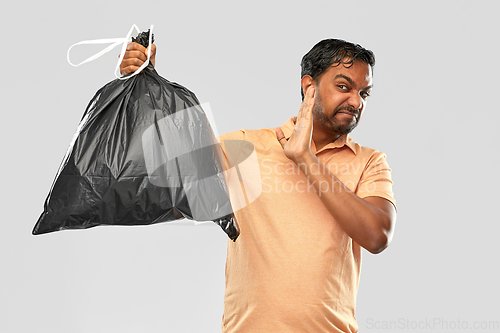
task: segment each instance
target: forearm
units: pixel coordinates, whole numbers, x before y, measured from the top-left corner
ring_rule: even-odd
[[[323,203],[330,213],[350,237],[361,246],[373,253],[379,253],[387,246],[390,239],[391,224],[391,219],[388,213],[375,204],[359,197],[350,190],[333,174],[323,165],[313,153],[303,155],[296,162],[300,169],[307,177],[309,182],[314,188]]]

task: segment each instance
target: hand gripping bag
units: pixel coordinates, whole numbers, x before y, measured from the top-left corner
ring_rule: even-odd
[[[179,84],[169,81],[158,74],[150,62],[144,68],[124,78],[115,79],[99,89],[88,105],[69,148],[57,173],[44,205],[44,210],[33,229],[34,235],[69,229],[82,229],[102,225],[146,225],[186,218],[198,221],[213,221],[220,226],[234,242],[239,233],[232,209],[223,173],[225,167],[222,150],[214,134],[206,115],[194,93]],[[139,35],[134,41],[147,45],[152,42],[152,32]]]

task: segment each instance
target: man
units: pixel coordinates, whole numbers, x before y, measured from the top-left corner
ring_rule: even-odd
[[[267,333],[357,332],[358,328],[355,317],[355,303],[360,271],[361,246],[372,253],[379,253],[387,247],[392,237],[396,216],[395,202],[392,191],[391,171],[382,152],[355,144],[348,134],[355,128],[361,118],[373,86],[372,81],[373,53],[357,45],[340,40],[328,39],[318,43],[302,59],[302,76],[301,81],[303,101],[299,114],[275,129],[243,130],[232,132],[221,136],[221,143],[231,140],[244,140],[252,143],[258,158],[263,192],[256,200],[235,213],[241,234],[235,243],[229,241],[226,265],[226,283],[222,332]],[[121,67],[123,74],[135,71],[145,60],[145,48],[131,43]]]

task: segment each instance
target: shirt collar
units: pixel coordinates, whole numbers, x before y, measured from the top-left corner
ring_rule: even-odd
[[[315,153],[328,149],[340,148],[345,145],[352,150],[355,155],[356,153],[356,144],[348,134],[347,135],[343,135],[333,142],[326,145],[319,151]],[[285,122],[281,127],[286,139],[289,139],[292,133],[295,126],[293,120],[294,116]],[[314,143],[311,144],[314,145]]]

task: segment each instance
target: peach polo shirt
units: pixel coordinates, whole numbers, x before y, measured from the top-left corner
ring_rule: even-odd
[[[253,156],[259,168],[246,167],[241,164],[237,171],[237,181],[241,187],[238,191],[244,198],[234,198],[234,182],[229,187],[231,201],[244,200],[235,213],[240,232],[238,240],[228,242],[222,333],[290,333],[357,332],[358,328],[355,316],[356,297],[360,273],[361,249],[344,231],[327,210],[305,176],[292,161],[286,157],[273,129],[267,128],[258,130],[241,130],[225,134],[220,137],[230,168],[234,166],[235,155]],[[394,202],[392,189],[391,171],[386,161],[386,156],[379,151],[356,144],[347,134],[317,151],[312,142],[312,150],[321,162],[359,197],[378,196]],[[228,142],[248,142],[252,143],[241,149],[228,151]],[[287,138],[292,134],[293,122],[289,119],[281,128]],[[253,154],[243,151],[253,145]]]

